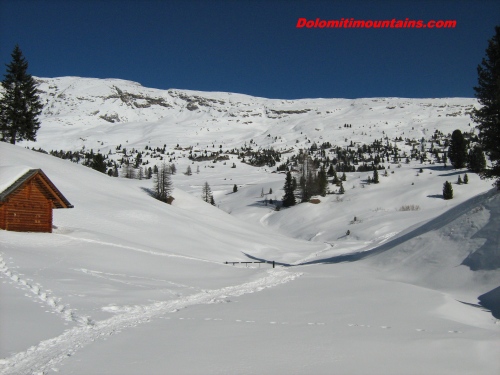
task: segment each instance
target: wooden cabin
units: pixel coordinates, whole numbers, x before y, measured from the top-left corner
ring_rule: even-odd
[[[12,181],[2,181],[2,186],[8,186],[0,192],[0,229],[24,232],[52,232],[52,222],[53,218],[52,211],[55,208],[70,208],[74,207],[70,203],[61,193],[44,173],[41,169],[29,169],[26,173]]]

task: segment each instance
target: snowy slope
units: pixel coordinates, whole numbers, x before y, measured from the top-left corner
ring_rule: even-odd
[[[498,327],[489,313],[457,301],[475,303],[473,292],[484,291],[498,279],[498,272],[491,272],[487,282],[476,283],[458,291],[435,284],[424,288],[412,286],[427,278],[419,269],[431,265],[436,274],[447,267],[446,256],[428,260],[421,256],[417,266],[390,270],[421,235],[382,255],[390,258],[378,264],[369,262],[295,267],[291,269],[241,268],[221,264],[224,257],[243,258],[236,247],[260,249],[257,253],[270,257],[282,251],[292,259],[318,253],[318,243],[293,240],[269,233],[268,229],[237,221],[234,217],[203,203],[197,198],[176,189],[174,205],[168,206],[152,199],[141,189],[142,181],[110,178],[82,166],[7,144],[0,144],[3,162],[9,165],[28,165],[42,168],[76,208],[55,211],[55,234],[2,232],[0,262],[2,302],[0,326],[7,327],[0,341],[0,373],[160,374],[167,373],[340,373],[471,373],[496,374],[500,367],[497,359]],[[485,209],[464,214],[473,218],[477,228],[486,226],[489,219]],[[442,250],[448,256],[464,239],[451,236]],[[459,214],[452,226],[439,228],[439,233],[465,226]],[[443,234],[426,237],[430,243]]]

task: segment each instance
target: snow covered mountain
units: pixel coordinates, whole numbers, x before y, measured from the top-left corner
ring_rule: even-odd
[[[477,103],[472,99],[405,99],[401,98],[272,100],[236,94],[147,89],[131,82],[68,77],[40,80],[45,106],[37,142],[21,142],[24,147],[47,150],[79,151],[92,149],[105,155],[110,163],[136,158],[139,150],[144,168],[165,161],[176,165],[172,206],[158,201],[146,194],[152,180],[112,178],[79,164],[0,142],[0,166],[41,168],[75,207],[54,212],[53,234],[0,232],[0,373],[161,374],[277,373],[298,374],[460,373],[498,374],[498,321],[478,303],[478,297],[500,286],[500,272],[497,265],[499,244],[497,233],[500,199],[490,183],[465,170],[454,170],[436,161],[431,146],[440,157],[445,135],[458,128],[473,135],[467,113]],[[284,176],[275,167],[315,144],[331,143],[323,156],[336,157],[335,145],[347,150],[372,144],[375,139],[391,146],[390,157],[381,154],[387,175],[381,174],[379,184],[366,183],[371,172],[346,171],[345,194],[328,194],[315,201],[276,211],[270,201],[282,199]],[[254,166],[230,150],[241,147],[257,151],[272,148],[281,152],[277,165]],[[201,188],[206,180],[212,185],[218,209],[200,200]],[[277,261],[277,269],[267,264],[226,265],[225,261],[250,261],[249,257]],[[445,201],[441,197],[443,182],[453,181],[454,199]],[[193,155],[216,154],[212,150],[228,157],[193,160]],[[469,184],[457,185],[456,179],[468,172]],[[414,151],[430,154],[426,159],[411,158]],[[181,173],[191,165],[193,175]]]
[[[346,99],[317,99],[283,100],[258,98],[240,94],[217,92],[201,92],[175,89],[163,90],[146,88],[137,83],[115,79],[97,79],[72,77],[57,78],[39,78],[39,89],[44,108],[41,119],[43,124],[36,144],[24,144],[50,150],[57,146],[63,150],[86,148],[107,152],[119,144],[142,149],[146,146],[197,146],[202,148],[222,145],[224,149],[241,146],[252,139],[258,147],[291,148],[303,148],[313,142],[322,143],[327,140],[340,146],[353,142],[366,142],[371,139],[400,137],[419,140],[423,137],[429,138],[437,128],[446,135],[457,128],[470,132],[468,113],[478,101],[468,98],[422,99],[388,98]],[[54,137],[64,134],[54,145]],[[348,129],[343,124],[351,124]]]

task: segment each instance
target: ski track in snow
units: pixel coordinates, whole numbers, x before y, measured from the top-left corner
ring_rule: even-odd
[[[263,321],[243,319],[228,319],[208,317],[204,318],[181,317],[177,318],[165,317],[159,317],[160,319],[171,320],[177,320],[182,322],[187,321],[204,321],[208,323],[211,322],[230,322],[250,324],[286,325],[289,326],[327,326],[332,324],[324,322],[312,321],[279,321],[275,320],[271,321]],[[432,330],[420,328],[403,327],[399,327],[396,329],[400,332],[411,332],[415,331],[418,332],[438,335],[442,336],[444,334],[461,334],[465,333],[464,331],[448,329],[440,330]],[[364,328],[368,329],[371,328],[375,330],[380,329],[386,330],[393,329],[393,326],[385,325],[375,325],[356,323],[349,323],[346,325],[350,328]]]
[[[70,236],[62,234],[57,234],[57,235],[74,240],[84,242],[91,243],[108,246],[116,247],[157,256],[172,257],[211,263],[222,264],[219,262],[213,261],[206,259],[199,258],[169,253],[143,249],[135,247],[113,243],[108,242],[89,239]]]
[[[213,303],[228,297],[235,297],[273,287],[293,280],[303,273],[293,273],[283,269],[267,270],[267,275],[257,280],[242,284],[214,290],[209,290],[175,300],[161,302],[140,306],[125,313],[103,320],[95,322],[91,325],[78,326],[68,330],[57,337],[43,341],[23,352],[18,353],[6,359],[0,360],[0,374],[44,374],[65,359],[71,356],[80,349],[94,341],[105,338],[118,333],[125,328],[134,327],[148,322],[152,319],[169,312],[173,312],[192,305]]]
[[[24,290],[31,292],[36,297],[45,303],[56,313],[68,321],[74,322],[84,326],[93,324],[93,321],[87,316],[79,316],[74,310],[70,309],[68,305],[61,303],[61,299],[53,295],[48,291],[44,291],[41,285],[32,281],[24,279],[22,276],[8,267],[3,259],[2,254],[0,254],[0,273],[4,275],[7,278],[13,281],[16,285]]]
[[[197,291],[202,291],[202,289],[196,287],[174,282],[172,281],[160,279],[144,277],[145,276],[138,276],[123,274],[103,272],[101,271],[91,270],[83,268],[72,269],[97,278],[101,278],[106,280],[133,286],[145,288],[150,288],[140,284],[126,281],[118,279],[118,277],[125,279],[133,279],[151,281],[159,282],[171,285],[176,287],[190,289]]]

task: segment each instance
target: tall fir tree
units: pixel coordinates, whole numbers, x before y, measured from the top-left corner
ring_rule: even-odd
[[[500,26],[495,26],[495,35],[489,40],[485,58],[483,58],[481,64],[477,67],[478,77],[478,86],[474,87],[475,95],[482,107],[478,109],[473,110],[471,116],[473,121],[478,124],[479,134],[479,141],[484,151],[489,157],[492,164],[490,168],[486,168],[481,172],[481,176],[487,178],[496,178],[495,184],[500,190]]]
[[[292,206],[296,204],[296,200],[294,194],[293,180],[290,172],[288,171],[286,175],[286,177],[284,187],[284,191],[285,193],[283,197],[283,205],[284,207],[288,207]]]
[[[323,165],[318,172],[317,178],[318,194],[324,197],[326,195],[328,184],[327,174]]]
[[[33,78],[27,71],[28,67],[28,63],[24,57],[20,48],[16,45],[11,55],[12,59],[11,63],[6,65],[7,71],[1,84],[4,90],[3,96],[0,100],[0,131],[2,135],[2,141],[9,142],[12,144],[23,140],[36,141],[36,134],[40,126],[40,122],[38,117],[43,107],[37,93],[37,84]]]
[[[452,133],[450,144],[448,151],[448,157],[455,169],[464,168],[466,164],[467,158],[467,147],[466,142],[461,131],[458,129]]]

